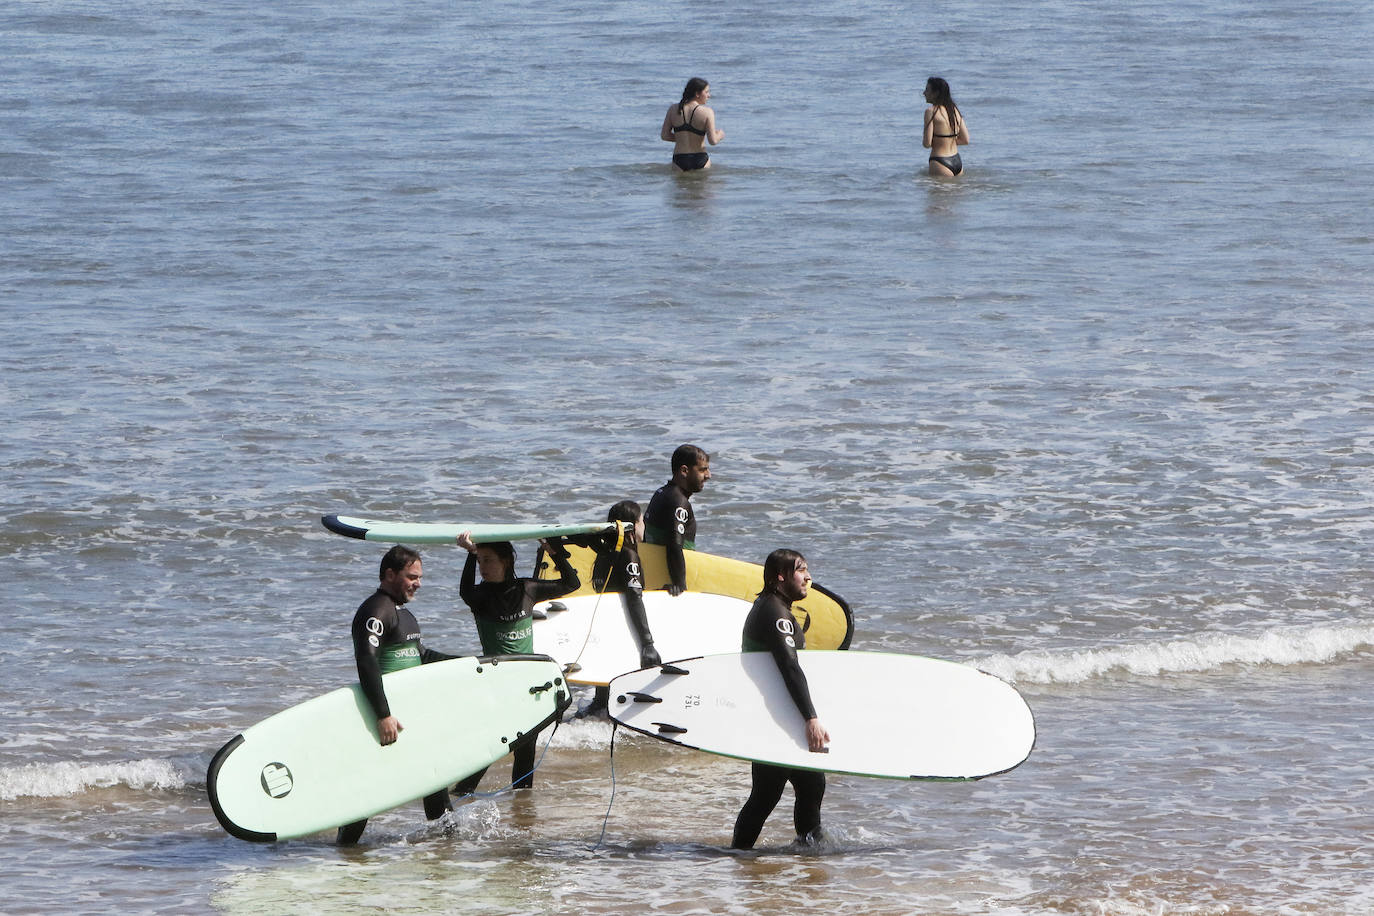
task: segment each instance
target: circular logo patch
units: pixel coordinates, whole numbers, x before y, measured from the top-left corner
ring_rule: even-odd
[[[263,768],[260,779],[263,790],[272,798],[283,798],[292,791],[294,784],[292,775],[288,767],[278,762],[272,762]]]

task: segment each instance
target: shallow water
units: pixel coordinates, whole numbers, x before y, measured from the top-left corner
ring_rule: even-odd
[[[1374,914],[1365,841],[1374,825],[1364,692],[1371,670],[1374,347],[1370,10],[1355,4],[847,4],[817,12],[774,3],[700,11],[689,29],[659,6],[633,2],[595,10],[557,3],[260,6],[18,2],[1,11],[0,288],[4,293],[0,533],[11,634],[0,655],[0,880],[9,912],[791,912],[820,904],[884,914]],[[793,849],[786,809],[774,813],[756,855],[724,850],[748,777],[743,765],[618,733],[602,722],[563,725],[543,760],[536,792],[477,799],[434,826],[413,806],[376,818],[359,850],[316,839],[253,847],[223,833],[204,798],[208,758],[243,727],[354,677],[345,626],[375,576],[378,547],[336,538],[318,524],[326,512],[472,521],[582,520],[627,496],[647,500],[683,440],[711,451],[713,480],[696,499],[702,550],[755,561],[788,545],[856,609],[855,649],[920,653],[970,662],[1016,683],[1037,714],[1037,751],[1015,772],[973,784],[924,784],[832,777],[821,849]],[[674,177],[656,128],[687,76],[709,77],[724,140],[709,175]],[[918,91],[929,72],[948,77],[975,135],[958,182],[924,176]],[[476,634],[456,595],[461,557],[432,549],[416,611],[436,649],[476,652]]]

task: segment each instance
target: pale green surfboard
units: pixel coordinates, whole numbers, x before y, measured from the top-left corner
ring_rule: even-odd
[[[344,536],[370,541],[413,544],[454,544],[457,535],[469,530],[475,543],[535,539],[595,533],[612,526],[606,522],[560,525],[465,523],[425,523],[372,519],[335,515],[322,516],[322,523],[328,530]]]
[[[285,710],[243,731],[216,753],[208,768],[207,789],[216,818],[231,835],[246,840],[267,842],[309,835],[358,821],[438,791],[494,763],[510,751],[511,742],[552,722],[571,701],[558,664],[544,655],[449,659],[388,674],[382,678],[391,710],[403,727],[397,742],[384,748],[380,743],[373,711],[359,685],[339,689]]]

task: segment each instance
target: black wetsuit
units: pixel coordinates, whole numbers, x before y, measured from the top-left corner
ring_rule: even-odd
[[[654,645],[642,597],[643,583],[638,547],[633,528],[626,526],[619,550],[615,547],[620,535],[614,530],[600,536],[600,543],[595,545],[596,555],[592,573],[593,586],[598,593],[619,593],[623,595],[627,618],[636,635],[640,651],[640,663],[644,668],[661,662]]]
[[[664,545],[666,564],[672,585],[679,591],[686,589],[686,565],[682,550],[695,550],[696,522],[689,496],[671,481],[654,492],[644,517],[645,525],[645,543]]]
[[[476,583],[477,558],[475,553],[469,553],[460,584],[460,597],[472,609],[484,655],[533,654],[532,608],[536,603],[560,597],[580,587],[580,578],[569,562],[567,550],[556,543],[550,553],[561,576],[557,581],[518,577],[503,581]],[[532,788],[537,732],[530,732],[512,744],[512,783],[515,788]],[[485,768],[460,782],[453,790],[456,795],[471,794],[485,773]]]
[[[407,668],[456,657],[425,648],[421,642],[420,628],[413,614],[380,588],[360,605],[353,620],[351,630],[360,685],[377,719],[381,720],[392,715],[384,690],[382,675]],[[424,798],[425,814],[431,821],[450,809],[446,793],[442,790]],[[341,843],[356,843],[367,823],[365,819],[339,828],[338,838]]]
[[[795,795],[794,824],[798,838],[806,842],[819,838],[821,823],[820,812],[826,784],[824,772],[781,767],[755,762],[752,766],[752,792],[739,814],[734,829],[732,847],[740,849],[752,849],[765,822],[780,799],[786,784],[791,781]],[[805,648],[805,634],[795,623],[789,602],[775,593],[767,592],[758,597],[750,611],[743,630],[742,652],[768,651],[772,654],[791,697],[805,720],[814,718],[816,714],[805,675],[797,658],[797,650]]]

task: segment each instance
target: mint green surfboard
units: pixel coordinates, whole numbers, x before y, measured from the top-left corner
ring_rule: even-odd
[[[457,536],[465,531],[471,531],[474,543],[484,543],[499,541],[525,540],[595,533],[612,526],[608,522],[561,525],[457,523],[425,523],[372,519],[335,515],[322,516],[323,526],[337,534],[362,540],[393,543],[420,544],[454,544]]]
[[[358,684],[336,690],[282,711],[243,731],[215,754],[208,769],[207,788],[213,811],[223,828],[238,839],[268,842],[304,836],[358,821],[438,791],[492,764],[510,752],[512,742],[553,722],[571,701],[558,664],[544,655],[449,659],[384,675],[383,680],[390,708],[403,727],[396,743],[382,747],[372,709]]]

